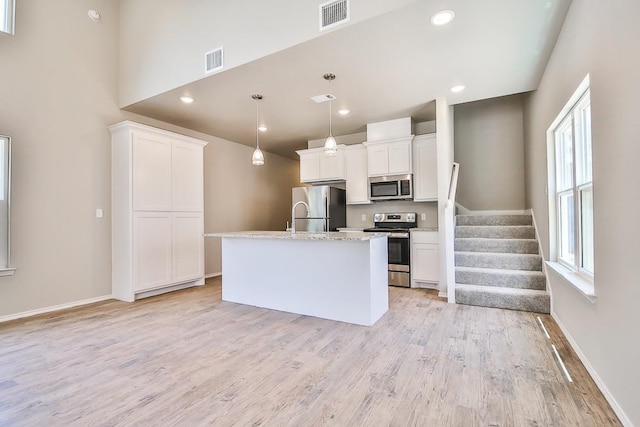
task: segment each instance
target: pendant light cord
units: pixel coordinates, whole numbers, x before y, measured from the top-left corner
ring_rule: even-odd
[[[330,136],[334,136],[332,134],[332,99],[330,99],[329,102],[329,106],[330,112],[329,116],[330,120]]]
[[[258,99],[256,99],[256,148],[259,149],[259,110]]]

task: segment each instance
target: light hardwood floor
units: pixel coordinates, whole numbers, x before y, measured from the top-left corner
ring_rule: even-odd
[[[372,327],[365,327],[229,303],[221,301],[221,279],[210,279],[205,286],[129,303],[110,301],[47,315],[0,324],[0,425],[5,426],[104,426],[191,425],[342,426],[596,426],[621,425],[551,318],[541,316],[553,339],[547,340],[536,323],[536,314],[504,310],[447,304],[427,290],[390,288],[390,311]],[[555,342],[575,382],[568,383],[554,360],[550,347]]]

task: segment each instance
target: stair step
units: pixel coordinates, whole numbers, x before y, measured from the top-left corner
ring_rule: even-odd
[[[522,289],[546,290],[546,279],[542,271],[533,271],[502,269],[467,267],[455,267],[455,282],[471,285],[489,286],[496,287],[506,287]]]
[[[502,239],[480,238],[455,238],[455,251],[480,252],[493,252],[531,254],[538,254],[538,242],[534,239]]]
[[[473,238],[516,239],[535,239],[535,231],[533,226],[527,225],[497,226],[466,226],[456,225],[456,238]]]
[[[500,287],[471,285],[467,284],[456,284],[455,293],[456,303],[469,305],[498,308],[543,313],[547,314],[550,313],[550,300],[549,295],[546,291],[526,289],[519,289]]]
[[[479,252],[467,252],[455,251],[455,266],[501,269],[520,270],[525,270],[542,271],[542,259],[540,255],[534,254],[519,254],[501,253]]]
[[[477,225],[498,226],[511,225],[532,225],[532,216],[529,214],[505,214],[487,215],[470,214],[466,215],[457,215],[456,220],[457,225],[466,225],[470,226]]]

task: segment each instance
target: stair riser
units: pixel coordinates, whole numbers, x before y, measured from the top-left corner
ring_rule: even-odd
[[[463,284],[485,286],[504,287],[521,289],[546,290],[546,283],[544,275],[521,275],[498,272],[493,273],[470,271],[462,271],[456,270],[455,275],[455,282]]]
[[[508,253],[531,254],[538,254],[538,243],[534,240],[516,240],[506,239],[500,240],[478,239],[455,239],[455,250],[459,251],[476,252],[493,252]]]
[[[532,225],[532,215],[458,215],[456,218],[457,225],[487,225],[492,226],[515,225]]]
[[[490,253],[455,253],[455,266],[501,269],[524,270],[533,271],[542,271],[542,266],[541,257],[537,255],[522,254],[516,255],[506,255]]]
[[[550,300],[548,294],[536,296],[499,295],[495,294],[475,292],[461,289],[456,289],[456,303],[479,306],[505,309],[518,310],[542,313],[546,314],[550,313]]]
[[[533,226],[509,226],[505,227],[501,226],[456,226],[456,238],[474,238],[519,239],[535,239],[535,231]]]

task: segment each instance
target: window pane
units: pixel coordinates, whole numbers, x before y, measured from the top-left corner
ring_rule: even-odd
[[[559,191],[565,190],[573,187],[573,139],[571,122],[570,118],[562,124],[556,133],[557,179],[556,183],[558,192]]]
[[[594,270],[594,243],[593,220],[593,192],[592,188],[581,190],[580,202],[581,200],[581,215],[582,257],[581,267],[585,270],[593,274]]]
[[[576,120],[578,131],[576,136],[577,172],[577,185],[588,183],[592,181],[592,156],[591,133],[591,120],[590,103],[588,95],[578,106],[576,113]]]
[[[574,211],[574,199],[573,192],[559,195],[558,205],[559,209],[559,244],[560,253],[558,254],[559,258],[568,263],[574,266],[575,256],[575,243],[574,224],[575,220]]]

